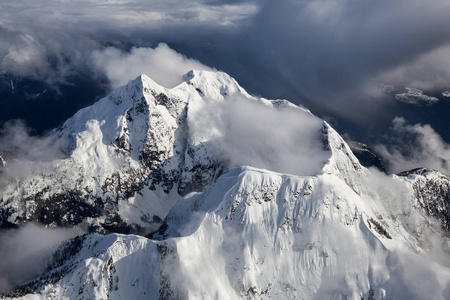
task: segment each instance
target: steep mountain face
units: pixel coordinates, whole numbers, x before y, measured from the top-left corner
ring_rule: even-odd
[[[10,176],[2,192],[0,221],[5,226],[31,220],[38,220],[51,226],[87,224],[91,230],[117,232],[106,235],[92,233],[64,243],[52,256],[47,271],[7,295],[22,296],[26,299],[358,299],[450,299],[450,270],[447,263],[430,256],[424,244],[427,235],[435,232],[435,216],[448,228],[448,176],[429,170],[415,170],[390,177],[370,171],[363,167],[339,134],[327,123],[315,117],[308,111],[283,100],[272,101],[248,95],[234,80],[224,73],[192,71],[185,76],[185,82],[172,89],[165,89],[143,75],[90,107],[80,111],[53,132],[53,138],[61,142],[66,158],[40,163],[25,177]],[[131,231],[150,237],[119,234]],[[249,110],[257,114],[257,118],[242,113]],[[3,170],[11,171],[9,162]]]
[[[54,131],[53,138],[62,141],[64,150],[68,158],[40,165],[33,170],[34,175],[23,178],[11,178],[2,193],[2,224],[19,224],[25,221],[35,220],[53,226],[75,225],[89,218],[99,218],[102,225],[94,224],[106,229],[127,231],[132,224],[134,230],[160,222],[179,196],[194,188],[201,189],[215,179],[214,175],[221,172],[221,164],[211,159],[193,156],[195,144],[191,142],[186,121],[188,112],[187,104],[202,101],[205,96],[200,89],[202,84],[196,84],[194,71],[186,76],[186,82],[172,90],[165,89],[143,75],[91,106],[80,111],[64,123],[62,127]],[[212,79],[219,89],[225,86],[229,93],[240,92],[240,87],[229,77],[224,74],[214,74]],[[223,99],[222,95],[214,91],[208,91],[207,97],[216,100]],[[210,176],[201,176],[198,174],[208,172]],[[209,77],[199,72],[197,77]],[[147,203],[142,203],[144,199],[152,199]],[[122,220],[129,216],[130,222]]]
[[[54,264],[46,274],[22,287],[23,291],[34,291],[27,297],[65,299],[81,298],[110,299],[270,299],[446,299],[450,292],[450,274],[449,269],[428,260],[415,239],[396,221],[381,217],[390,215],[375,201],[359,195],[337,175],[324,173],[316,176],[293,176],[247,167],[241,167],[219,177],[215,184],[203,193],[193,193],[180,200],[170,212],[162,229],[150,239],[129,235],[112,234],[105,236],[92,234],[64,245],[55,253]],[[417,278],[428,278],[418,285]]]
[[[346,141],[347,143],[350,147],[353,153],[358,159],[363,166],[368,167],[375,167],[381,171],[386,173],[386,167],[382,159],[374,153],[372,149],[367,145],[361,142],[351,141]]]
[[[450,179],[448,176],[437,171],[424,168],[420,168],[400,173],[399,176],[407,178],[412,186],[413,193],[416,200],[416,205],[423,209],[427,214],[436,218],[441,222],[442,226],[446,231],[450,231],[450,213],[449,209],[450,195]]]
[[[24,176],[8,175],[4,177],[0,208],[0,224],[4,227],[11,227],[27,221],[37,221],[52,226],[70,226],[86,222],[91,230],[105,232],[132,232],[145,233],[156,229],[176,201],[189,192],[202,190],[213,182],[221,174],[237,166],[214,142],[224,133],[220,129],[207,132],[210,125],[199,122],[204,117],[203,110],[219,109],[222,104],[239,97],[238,102],[246,101],[277,110],[290,109],[316,120],[317,140],[320,136],[320,122],[307,111],[282,100],[272,101],[251,97],[228,75],[218,72],[192,71],[185,75],[185,82],[172,89],[162,87],[143,75],[89,107],[81,110],[52,133],[52,137],[61,147],[67,158],[42,163],[34,162],[27,164],[26,168],[31,169]]]

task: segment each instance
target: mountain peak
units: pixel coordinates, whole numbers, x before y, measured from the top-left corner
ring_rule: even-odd
[[[133,101],[140,98],[144,97],[151,92],[158,94],[167,90],[145,74],[141,74],[133,80],[132,80],[125,85],[115,89],[106,97],[111,101],[117,105],[121,105],[123,101]]]
[[[190,85],[195,87],[196,91],[203,97],[208,98],[222,98],[236,93],[241,94],[246,97],[251,97],[236,81],[236,80],[224,72],[218,71],[192,70],[184,75],[185,82]]]
[[[156,229],[178,199],[190,192],[200,192],[213,183],[221,175],[239,166],[252,164],[257,167],[301,175],[312,175],[322,172],[336,173],[356,190],[360,165],[342,139],[330,126],[314,116],[308,111],[282,100],[273,101],[250,96],[231,76],[219,71],[200,71],[192,70],[185,75],[185,82],[171,89],[164,88],[144,74],[139,76],[89,107],[82,109],[64,123],[60,129],[54,131],[55,138],[61,139],[68,158],[58,161],[49,162],[48,172],[36,174],[24,180],[21,194],[17,193],[13,184],[1,192],[6,202],[11,203],[6,219],[15,224],[36,219],[48,225],[75,225],[87,218],[95,219],[95,223],[107,231],[144,233]],[[261,127],[260,113],[268,119],[275,117],[278,121],[267,127]],[[275,144],[267,138],[268,134],[280,135],[280,139]],[[320,129],[323,125],[324,150],[320,148]],[[300,155],[309,157],[302,159],[291,160]],[[325,166],[321,165],[328,156],[330,161]],[[263,145],[255,146],[252,142],[259,143],[264,139]],[[236,95],[236,102],[226,100]],[[56,204],[65,208],[55,210]],[[303,123],[297,123],[299,117]],[[298,127],[292,128],[293,123]]]

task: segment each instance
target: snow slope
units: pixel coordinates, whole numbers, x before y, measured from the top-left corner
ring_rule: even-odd
[[[443,228],[448,231],[450,230],[450,178],[446,175],[434,170],[422,168],[412,170],[403,172],[399,174],[400,178],[404,178],[405,181],[409,183],[413,192],[413,197],[418,201],[413,204],[425,211],[428,215],[433,216],[441,222]]]
[[[164,228],[151,239],[129,235],[104,235],[92,234],[85,237],[78,253],[66,259],[63,264],[44,275],[38,281],[52,281],[52,284],[37,285],[35,294],[26,295],[23,299],[125,299],[359,299],[374,296],[374,299],[449,299],[450,270],[428,259],[412,236],[390,219],[380,219],[380,215],[385,213],[375,201],[367,201],[335,174],[323,174],[316,176],[302,176],[286,175],[249,167],[240,167],[220,177],[213,186],[202,193],[192,193],[178,202],[167,217]]]
[[[264,167],[276,167],[284,157],[284,167],[290,167],[292,159],[297,156],[299,146],[308,151],[310,142],[319,145],[322,122],[308,111],[283,100],[269,100],[251,97],[227,74],[219,72],[191,71],[185,75],[185,82],[174,88],[167,89],[157,84],[145,75],[140,76],[91,106],[81,110],[54,131],[52,137],[56,143],[61,143],[66,157],[48,162],[21,162],[19,168],[30,170],[25,174],[14,172],[13,166],[5,168],[0,201],[0,225],[12,227],[27,221],[37,221],[52,226],[71,226],[82,223],[96,231],[145,233],[156,229],[174,204],[184,195],[192,191],[202,191],[220,175],[242,164],[260,165]],[[249,121],[248,107],[260,110],[262,116],[271,121],[275,115],[282,124],[269,124],[260,130],[259,119],[254,119],[247,132],[243,132],[241,124]],[[319,171],[328,154],[322,151],[311,150],[304,162],[313,173]],[[273,129],[284,132],[274,144],[266,138]],[[253,147],[253,142],[265,140],[263,144]],[[321,156],[312,161],[309,156]],[[287,122],[283,114],[290,116]]]

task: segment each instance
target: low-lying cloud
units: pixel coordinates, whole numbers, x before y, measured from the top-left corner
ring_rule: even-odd
[[[313,175],[319,173],[330,153],[323,151],[320,139],[320,131],[323,125],[323,121],[300,109],[292,108],[275,109],[271,107],[243,97],[233,96],[223,102],[206,104],[200,109],[189,114],[189,130],[195,136],[208,140],[222,154],[223,158],[229,161],[231,168],[243,165],[250,165],[254,167],[267,169],[273,171],[301,175]]]
[[[14,120],[6,123],[0,130],[0,154],[3,153],[15,159],[24,159],[34,161],[48,161],[60,158],[64,156],[61,150],[61,146],[59,141],[48,136],[37,136],[31,134],[31,128],[30,130],[22,120]]]
[[[425,95],[423,91],[418,89],[405,87],[406,91],[405,93],[401,93],[395,94],[395,98],[399,101],[406,103],[420,105],[430,105],[439,101],[439,99],[431,96]]]
[[[0,231],[0,290],[6,290],[11,289],[25,282],[46,269],[50,261],[51,255],[60,243],[83,233],[81,230],[75,228],[71,229],[50,229],[30,223],[15,230],[8,230]]]
[[[367,179],[365,184],[371,192],[373,197],[382,203],[388,213],[385,217],[391,218],[396,223],[402,224],[412,235],[416,237],[420,245],[425,252],[427,257],[439,264],[446,267],[450,267],[450,240],[440,220],[428,215],[421,210],[412,196],[410,184],[403,180],[399,179],[392,175],[387,175],[375,168],[370,168]]]
[[[398,117],[393,120],[391,129],[392,135],[386,143],[376,145],[375,149],[387,163],[390,172],[395,173],[421,167],[425,167],[438,170],[450,176],[450,145],[444,141],[438,133],[429,125],[416,124],[411,125],[403,118]]]
[[[164,43],[160,43],[156,48],[132,48],[129,53],[113,47],[110,47],[103,50],[95,50],[92,54],[92,59],[94,67],[105,74],[109,80],[112,88],[116,88],[127,83],[131,79],[141,74],[145,74],[164,87],[171,88],[179,84],[183,81],[183,75],[191,70],[213,70],[193,59],[189,59],[173,50]]]
[[[25,179],[36,171],[43,167],[42,163],[50,162],[50,161],[63,158],[67,155],[63,153],[60,141],[48,135],[40,136],[32,135],[30,130],[21,120],[15,120],[6,123],[0,130],[0,155],[6,163],[5,167],[0,167],[0,189],[6,184],[16,181],[19,185],[20,180]],[[47,164],[46,169],[50,168],[51,164]]]

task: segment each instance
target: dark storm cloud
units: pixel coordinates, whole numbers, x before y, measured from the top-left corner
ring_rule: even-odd
[[[70,1],[16,1],[2,5],[0,13],[0,72],[43,80],[50,84],[57,83],[65,83],[65,79],[84,69],[92,68],[91,53],[106,46],[117,46],[124,49],[132,45],[151,46],[155,47],[166,33],[171,36],[176,32],[173,42],[177,40],[176,36],[195,32],[199,27],[205,26],[206,28],[228,26],[237,20],[244,18],[255,10],[252,5],[226,5],[222,7],[204,5],[198,1],[183,3],[176,1]]]
[[[449,67],[439,61],[449,61],[450,54],[450,4],[443,0],[421,1],[417,0],[373,1],[366,0],[262,1],[215,0],[182,2],[178,1],[55,1],[17,1],[2,5],[0,31],[1,70],[23,76],[28,75],[44,79],[49,82],[61,82],[79,69],[94,68],[92,54],[102,50],[105,45],[128,50],[133,46],[155,48],[159,42],[165,42],[178,51],[209,66],[227,71],[252,92],[268,97],[285,97],[295,102],[301,102],[353,118],[360,112],[372,112],[384,103],[378,100],[384,95],[377,87],[382,83],[424,89],[445,91],[450,80]],[[347,113],[347,106],[352,104],[353,112]]]
[[[293,1],[267,2],[254,17],[239,41],[240,51],[236,55],[244,55],[251,65],[260,66],[260,73],[282,85],[281,81],[296,94],[338,107],[334,101],[339,100],[339,104],[361,101],[363,106],[370,105],[365,99],[379,94],[376,88],[379,78],[397,68],[413,64],[423,56],[448,43],[450,37],[449,4],[443,1],[424,2],[420,1],[337,1]],[[255,76],[256,80],[263,81],[264,76]],[[397,77],[392,75],[391,81],[397,81]],[[426,80],[431,80],[432,76],[427,76]],[[423,64],[426,70],[428,65]]]
[[[238,4],[246,2],[254,2],[256,1],[248,0],[205,0],[204,3],[204,4],[209,5],[217,5],[221,6],[223,5]]]

